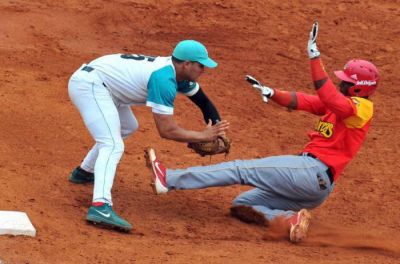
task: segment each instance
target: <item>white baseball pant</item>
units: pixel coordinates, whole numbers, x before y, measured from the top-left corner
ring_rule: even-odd
[[[89,172],[94,172],[95,178],[93,197],[93,202],[104,202],[112,205],[112,200],[111,191],[117,167],[124,151],[124,139],[137,130],[138,123],[129,105],[119,105],[113,98],[111,94],[95,70],[89,72],[81,69],[86,65],[82,65],[71,77],[68,86],[69,96],[79,111],[86,126],[95,141],[95,144],[84,159],[80,167]]]

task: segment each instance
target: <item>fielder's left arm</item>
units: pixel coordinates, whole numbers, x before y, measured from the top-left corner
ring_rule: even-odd
[[[219,114],[216,108],[209,98],[206,95],[200,87],[199,90],[193,95],[188,97],[189,99],[199,107],[202,112],[205,122],[208,123],[208,120],[211,120],[213,125],[220,121],[221,119]]]

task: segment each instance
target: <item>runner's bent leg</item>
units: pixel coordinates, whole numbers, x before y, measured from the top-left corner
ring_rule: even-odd
[[[240,160],[222,163],[214,165],[202,167],[196,167],[180,170],[167,170],[167,184],[170,189],[194,189],[237,184],[249,185],[257,187],[259,191],[250,192],[248,197],[244,196],[248,200],[247,204],[254,207],[257,211],[264,213],[269,220],[275,215],[285,214],[292,214],[291,210],[297,210],[303,208],[312,208],[320,204],[328,195],[331,190],[326,172],[327,167],[321,162],[310,157],[298,156],[278,156],[261,159],[243,161]],[[320,189],[318,181],[317,174],[324,178],[328,183],[328,188],[324,190]],[[283,212],[270,210],[279,209]]]
[[[305,201],[293,200],[283,197],[274,193],[268,192],[257,188],[241,193],[241,194],[235,198],[232,204],[233,207],[242,205],[252,207],[256,211],[264,214],[266,219],[271,220],[277,216],[281,216],[288,217],[292,215],[296,212],[304,208],[313,208],[319,205],[323,201],[313,202],[315,203]]]

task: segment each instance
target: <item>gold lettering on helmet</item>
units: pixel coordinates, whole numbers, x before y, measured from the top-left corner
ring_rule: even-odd
[[[328,122],[326,122],[319,120],[318,124],[317,122],[316,131],[317,131],[326,138],[330,138],[333,134],[333,124]]]

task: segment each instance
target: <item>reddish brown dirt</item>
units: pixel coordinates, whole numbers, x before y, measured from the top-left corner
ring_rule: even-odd
[[[79,0],[52,1],[48,0],[1,0],[0,5],[0,179],[0,210],[19,210],[27,212],[37,229],[37,238],[0,236],[0,259],[6,263],[339,263],[400,263],[399,140],[400,107],[399,76],[400,2],[379,0],[301,1],[255,0],[209,1]],[[267,235],[265,228],[245,224],[228,216],[231,199],[249,187],[236,186],[195,191],[174,192],[160,198],[152,194],[142,154],[144,148],[149,145],[156,147],[169,168],[209,163],[208,158],[198,157],[185,148],[184,144],[162,140],[158,135],[149,109],[145,107],[133,108],[142,127],[126,143],[126,153],[119,167],[113,190],[115,209],[136,226],[131,234],[122,234],[85,224],[85,213],[91,201],[92,186],[76,186],[67,181],[68,175],[93,144],[67,94],[67,81],[73,71],[83,63],[105,54],[120,52],[168,55],[179,40],[192,37],[205,43],[212,57],[219,61],[219,67],[202,76],[200,83],[231,125],[230,136],[233,140],[233,149],[228,159],[251,158],[298,152],[306,142],[306,130],[312,128],[316,118],[307,114],[287,111],[274,105],[265,105],[243,80],[245,74],[252,74],[271,86],[313,92],[305,48],[309,30],[315,18],[320,22],[319,46],[328,72],[341,68],[349,58],[358,57],[374,61],[382,73],[382,82],[374,99],[376,106],[376,115],[367,139],[356,159],[348,166],[327,202],[313,212],[314,219],[308,241],[295,246],[279,236],[279,224],[274,227],[274,239]],[[185,128],[199,129],[203,126],[201,115],[185,97],[178,97],[176,119]],[[212,159],[212,163],[224,160],[221,156]]]

